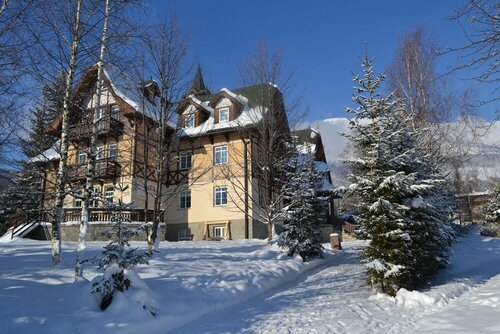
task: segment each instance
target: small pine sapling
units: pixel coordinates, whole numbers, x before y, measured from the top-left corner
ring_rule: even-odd
[[[132,228],[126,225],[131,222],[128,214],[124,213],[123,210],[130,209],[130,205],[118,200],[118,203],[109,202],[105,204],[109,211],[113,225],[111,230],[102,234],[113,240],[104,247],[103,258],[90,260],[98,265],[98,268],[104,270],[104,274],[93,281],[91,292],[99,295],[101,299],[100,306],[103,311],[112,303],[115,292],[123,292],[134,286],[134,282],[139,278],[132,269],[139,264],[148,264],[148,258],[152,255],[151,251],[144,251],[130,246],[128,239],[144,234],[144,225],[137,228]],[[149,310],[151,314],[156,315],[154,308],[148,305],[143,305],[143,308]]]

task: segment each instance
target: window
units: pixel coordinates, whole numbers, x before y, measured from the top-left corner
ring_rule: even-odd
[[[120,117],[119,116],[120,109],[119,108],[117,105],[112,105],[111,108],[111,118],[118,120],[119,120]]]
[[[113,203],[114,191],[114,186],[108,186],[105,191],[104,198],[106,204],[108,204]]]
[[[179,169],[182,170],[186,170],[191,168],[192,166],[192,152],[190,151],[183,151],[185,152],[181,152],[179,156]]]
[[[86,159],[87,157],[86,152],[82,151],[80,151],[78,157],[78,164],[84,164],[86,163]]]
[[[223,145],[225,146],[218,146],[214,147],[214,165],[228,164],[228,150],[227,145]]]
[[[216,238],[225,238],[225,227],[221,226],[215,226],[213,229],[213,237]]]
[[[82,194],[82,190],[77,190],[74,195],[74,207],[82,207],[82,197],[81,199],[83,192]]]
[[[194,113],[189,113],[191,114],[187,114],[183,117],[185,117],[185,128],[190,128],[194,127],[195,123],[195,117]]]
[[[219,122],[225,122],[229,121],[229,108],[221,108],[219,111]]]
[[[110,144],[108,147],[108,157],[111,159],[115,160],[117,155],[117,144]]]
[[[99,198],[100,190],[96,188],[93,188],[91,192],[91,198],[89,202],[89,207],[92,208],[97,208],[99,205]]]
[[[100,119],[104,118],[105,111],[103,107],[101,107],[96,110],[97,114],[96,115],[96,120],[100,120]]]
[[[228,198],[227,193],[228,195],[227,188],[228,187],[215,187],[214,190],[214,205],[217,206],[226,205],[228,202]]]
[[[96,147],[96,151],[95,156],[97,160],[103,159],[104,157],[104,147],[102,146],[98,146],[100,147]]]
[[[178,241],[191,241],[191,232],[189,228],[185,229],[178,229]]]
[[[179,194],[179,208],[184,209],[190,208],[191,206],[191,191],[187,191],[189,190],[185,191],[181,191]]]

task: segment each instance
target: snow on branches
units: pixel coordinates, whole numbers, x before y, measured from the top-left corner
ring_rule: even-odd
[[[316,169],[314,158],[310,152],[306,154],[300,154],[292,159],[290,166],[289,179],[288,183],[284,186],[285,216],[284,232],[280,236],[277,242],[278,246],[287,250],[290,257],[298,253],[302,258],[305,261],[312,257],[322,256],[323,252],[323,248],[319,239],[319,235],[318,226],[322,218],[321,213],[324,206],[325,198],[321,196],[324,191],[324,176]]]
[[[375,76],[371,60],[365,57],[362,63],[364,72],[363,76],[354,76],[356,94],[352,98],[358,106],[355,110],[347,107],[346,111],[354,116],[350,122],[351,134],[345,135],[352,143],[357,153],[357,157],[347,161],[351,165],[352,173],[350,177],[354,183],[346,190],[346,195],[355,197],[357,221],[361,224],[361,235],[371,239],[369,246],[366,248],[368,281],[373,286],[383,292],[393,295],[401,288],[413,289],[435,273],[447,263],[449,245],[454,239],[454,234],[449,224],[453,204],[450,197],[447,183],[427,156],[419,141],[419,134],[410,125],[411,118],[405,114],[400,101],[394,98],[394,93],[384,96],[378,91],[385,76]]]
[[[96,278],[92,281],[92,292],[100,297],[100,307],[104,311],[112,302],[116,292],[124,292],[132,288],[144,290],[140,295],[152,295],[145,284],[134,271],[135,266],[143,264],[148,264],[148,258],[152,255],[151,251],[145,251],[132,247],[129,243],[130,238],[144,234],[144,225],[134,229],[126,224],[131,222],[129,216],[122,211],[130,208],[130,204],[125,204],[120,200],[116,203],[105,203],[110,213],[113,224],[112,229],[103,233],[104,235],[112,240],[104,249],[102,258],[90,260],[98,265],[98,268],[104,270],[104,274]],[[142,308],[150,312],[154,316],[156,312],[151,298],[147,298],[137,302],[141,303]]]

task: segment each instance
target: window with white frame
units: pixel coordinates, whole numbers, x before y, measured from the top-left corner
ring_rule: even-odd
[[[86,152],[82,151],[80,151],[78,157],[78,164],[82,164],[86,163],[87,156]]]
[[[227,108],[223,108],[219,109],[219,122],[228,122],[229,120],[229,108],[225,107]]]
[[[193,128],[195,125],[195,117],[194,113],[189,113],[184,116],[185,120],[185,128]]]
[[[216,238],[225,238],[225,227],[221,226],[214,226],[213,229],[213,237]]]
[[[113,203],[114,191],[114,186],[108,186],[107,188],[106,186],[104,197],[105,203]]]
[[[97,160],[103,159],[104,157],[104,147],[102,146],[98,146],[100,147],[96,147],[96,149],[95,156]]]
[[[82,190],[77,190],[74,195],[74,201],[73,206],[76,207],[82,207],[82,194],[83,194]]]
[[[91,191],[91,198],[89,202],[89,207],[92,208],[97,208],[99,205],[99,200],[100,190],[97,188],[93,188]]]
[[[179,194],[179,208],[184,209],[190,208],[191,206],[191,191],[187,190],[183,191],[182,190]]]
[[[215,206],[219,206],[226,205],[228,202],[228,196],[227,187],[215,187],[214,190],[214,204]]]
[[[192,166],[192,152],[190,151],[184,151],[179,154],[179,169],[182,170],[187,170],[191,168]]]
[[[177,233],[178,235],[178,241],[190,241],[191,239],[191,232],[189,228],[185,228],[187,229],[178,229]]]
[[[228,149],[227,145],[222,145],[224,146],[215,146],[214,149],[214,165],[218,165],[227,164],[228,162]]]
[[[119,114],[120,110],[118,106],[116,105],[112,105],[111,108],[111,118],[119,120]]]
[[[108,157],[111,159],[115,160],[117,156],[117,144],[110,144],[108,147]]]

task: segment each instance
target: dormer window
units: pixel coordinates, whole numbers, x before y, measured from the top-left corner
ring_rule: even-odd
[[[185,128],[193,128],[195,125],[195,117],[194,113],[190,113],[185,115]]]
[[[227,108],[221,108],[219,111],[219,122],[228,122],[229,120],[229,108],[225,107]]]

